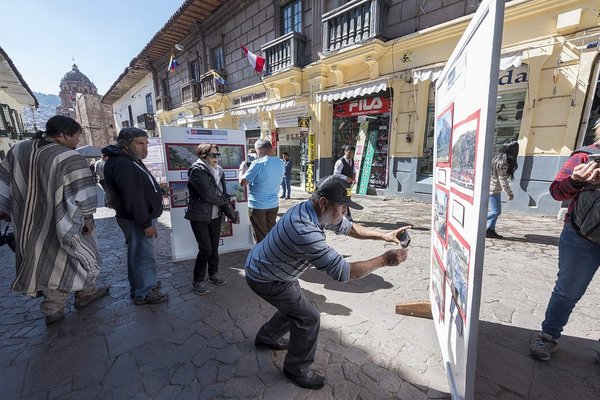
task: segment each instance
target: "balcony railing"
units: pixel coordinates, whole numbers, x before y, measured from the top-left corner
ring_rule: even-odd
[[[217,93],[226,93],[225,85],[217,82],[212,72],[209,71],[200,76],[201,98],[207,97]],[[227,79],[227,75],[223,71],[218,71],[218,74],[225,80]]]
[[[386,14],[387,0],[354,0],[323,15],[323,52],[332,52],[357,43],[377,37],[383,36],[383,18]]]
[[[160,96],[156,97],[156,108],[157,112],[163,111],[167,111],[171,109],[171,106],[170,97],[166,96]]]
[[[305,63],[304,53],[307,40],[304,35],[296,32],[291,32],[261,46],[261,49],[266,59],[265,68],[265,75],[269,75],[276,72],[292,67],[303,67]]]
[[[189,82],[181,87],[181,93],[182,103],[196,102],[201,99],[201,87],[200,82]]]

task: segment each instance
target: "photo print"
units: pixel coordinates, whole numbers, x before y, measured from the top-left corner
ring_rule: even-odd
[[[222,219],[222,220],[220,232],[220,237],[228,237],[233,236],[233,225],[231,221],[229,221],[225,218]]]
[[[433,221],[434,229],[442,242],[445,243],[447,242],[447,225],[448,203],[448,191],[437,185],[436,184],[434,194],[434,212]]]
[[[437,308],[438,312],[438,321],[444,321],[445,293],[445,270],[441,261],[437,253],[433,251],[432,267],[431,276],[431,288]]]
[[[188,170],[198,159],[196,151],[198,144],[190,144],[184,143],[182,144],[165,144],[165,152],[167,159],[167,170]]]
[[[472,205],[475,185],[477,142],[477,137],[479,126],[479,120],[480,110],[454,126],[452,141],[451,160],[451,189],[454,194],[469,201]]]
[[[183,181],[178,182],[177,181],[169,183],[171,206],[171,208],[187,207],[189,198],[189,193],[187,185],[187,182]]]
[[[221,156],[219,160],[219,164],[224,170],[231,169],[238,169],[240,165],[246,158],[244,149],[244,145],[226,145],[222,144],[218,146]]]
[[[247,202],[247,192],[246,187],[241,185],[238,180],[226,180],[226,185],[227,193],[234,196],[238,202]]]
[[[468,294],[468,284],[470,253],[470,247],[466,241],[451,228],[448,237],[448,244],[446,270],[446,275],[451,287],[452,293],[463,318],[466,319],[466,309]]]
[[[454,104],[452,103],[436,118],[435,125],[435,136],[436,160],[436,165],[441,166],[448,166],[450,161],[451,143],[452,139],[453,108]]]

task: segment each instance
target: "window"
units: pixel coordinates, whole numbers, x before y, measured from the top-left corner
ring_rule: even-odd
[[[168,96],[169,92],[169,85],[168,80],[165,76],[165,78],[161,79],[161,83],[160,92],[162,97],[164,97]]]
[[[218,71],[224,71],[224,61],[223,48],[220,46],[216,47],[211,49],[212,67],[212,68]]]
[[[146,102],[146,106],[148,115],[149,114],[154,114],[153,104],[152,95],[153,94],[149,93],[145,96]]]
[[[419,175],[426,175],[431,176],[433,173],[433,166],[434,158],[433,154],[434,144],[434,134],[435,112],[435,83],[431,83],[429,90],[427,111],[426,118],[425,136],[423,146],[423,153],[421,161],[420,159],[419,171]]]
[[[189,64],[190,80],[196,82],[200,82],[200,67],[199,60],[195,60]]]
[[[296,0],[284,5],[281,9],[282,35],[292,32],[302,32],[302,13],[301,0]]]

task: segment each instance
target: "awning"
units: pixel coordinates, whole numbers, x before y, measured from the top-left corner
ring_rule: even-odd
[[[213,120],[222,119],[225,115],[224,111],[219,113],[217,113],[205,115],[202,116],[202,120],[205,121],[209,121]]]
[[[329,90],[316,93],[316,102],[328,102],[363,96],[382,91],[387,89],[387,85],[388,79],[386,78],[354,85],[352,85],[336,89]]]
[[[254,114],[258,113],[259,109],[259,106],[254,106],[250,107],[240,108],[228,110],[231,116],[241,116],[250,114]]]
[[[420,81],[424,81],[428,80],[435,82],[439,77],[445,65],[445,62],[441,62],[424,67],[412,70],[413,84],[417,84]],[[518,68],[522,65],[523,55],[523,51],[514,51],[501,54],[500,63],[500,69],[501,71],[510,69],[512,67]]]
[[[291,100],[282,101],[274,103],[272,103],[261,106],[261,111],[266,112],[278,110],[281,110],[293,107],[297,104],[295,99],[291,99]]]

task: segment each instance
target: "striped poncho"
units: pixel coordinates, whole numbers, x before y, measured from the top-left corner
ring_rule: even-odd
[[[95,232],[82,236],[83,216],[95,213],[97,201],[96,186],[85,159],[77,152],[62,145],[44,140],[31,140],[17,143],[0,164],[0,210],[11,215],[16,241],[16,277],[10,289],[34,296],[43,289],[52,289],[68,292],[90,287],[94,282],[100,268]]]

